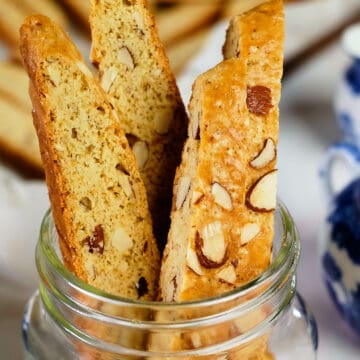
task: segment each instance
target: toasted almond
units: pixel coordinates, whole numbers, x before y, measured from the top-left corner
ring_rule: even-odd
[[[221,280],[231,284],[235,284],[237,276],[233,266],[231,265],[230,265],[220,270],[216,275],[216,277]]]
[[[109,67],[111,68],[106,69],[102,75],[100,83],[105,92],[107,92],[110,90],[111,86],[116,78],[118,73],[117,74],[117,70],[113,67]]]
[[[222,228],[221,221],[217,221],[210,223],[203,228],[201,235],[196,231],[195,244],[195,248],[197,256],[199,260],[200,264],[206,268],[216,268],[221,266],[226,260],[227,256],[225,240]]]
[[[61,79],[61,75],[56,65],[56,63],[48,61],[47,71],[48,73],[49,79],[52,85],[56,87],[60,83]]]
[[[92,77],[93,76],[91,72],[87,66],[81,61],[77,61],[77,64],[79,68],[83,74],[89,77]]]
[[[266,140],[262,149],[250,163],[250,166],[256,169],[260,169],[263,168],[272,162],[276,157],[276,146],[274,141],[270,138],[266,139]]]
[[[269,212],[274,211],[276,204],[276,196],[277,174],[277,170],[272,170],[261,177],[252,185],[248,192],[246,196],[246,205],[254,211],[259,212]]]
[[[189,248],[187,254],[187,266],[198,275],[203,275],[203,271],[201,268],[201,266],[195,251],[193,249]]]
[[[148,159],[149,153],[148,147],[146,143],[143,141],[138,141],[133,145],[132,150],[135,156],[136,160],[137,163],[140,170],[143,169]]]
[[[164,135],[168,133],[173,117],[173,110],[169,108],[161,110],[159,110],[156,114],[154,120],[154,127],[156,132],[161,135]]]
[[[117,122],[120,122],[119,116],[117,112],[117,111],[114,110],[116,109],[113,109],[111,110],[112,114]]]
[[[204,194],[201,192],[197,191],[193,191],[192,194],[191,198],[191,202],[192,204],[196,204],[200,202],[199,201],[204,197]]]
[[[230,195],[226,189],[221,185],[219,183],[215,182],[216,183],[213,183],[211,191],[214,198],[215,203],[227,210],[232,210],[233,208],[232,200]]]
[[[130,249],[133,245],[133,241],[125,231],[122,227],[117,227],[112,234],[110,240],[111,238],[111,243],[113,247],[119,251],[119,252],[124,253]]]
[[[256,237],[260,231],[260,228],[259,224],[255,223],[248,223],[241,228],[240,239],[241,245],[245,245]]]
[[[135,11],[134,13],[133,11],[133,17],[137,26],[140,31],[143,30],[144,26],[143,20],[141,14]]]
[[[96,270],[94,266],[91,262],[87,261],[86,263],[85,261],[85,267],[88,275],[88,279],[91,279],[93,282],[96,278]]]
[[[122,46],[124,47],[121,47],[118,53],[118,60],[120,63],[125,65],[129,70],[133,70],[135,68],[134,61],[133,57],[129,50],[126,46]]]
[[[130,182],[129,176],[128,176],[124,174],[119,178],[119,182],[121,187],[124,192],[124,193],[127,197],[131,197],[133,195],[133,191],[132,186]]]
[[[192,346],[194,349],[198,348],[202,346],[202,343],[200,335],[198,332],[193,332],[190,334],[190,338]]]
[[[188,176],[184,176],[180,178],[179,181],[177,189],[176,202],[176,210],[178,210],[182,207],[187,196],[188,195],[191,184],[191,178]]]
[[[197,115],[194,116],[192,124],[192,135],[195,140],[199,140],[200,138],[200,123],[201,113],[200,110],[197,114]]]

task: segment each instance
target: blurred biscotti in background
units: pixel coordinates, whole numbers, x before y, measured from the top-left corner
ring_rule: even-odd
[[[25,17],[32,14],[43,14],[50,17],[61,26],[66,27],[68,23],[68,19],[66,14],[56,1],[52,0],[0,0],[0,39],[6,43],[9,46],[11,55],[17,54],[19,45],[19,29]]]
[[[28,79],[27,75],[21,66],[7,62],[0,62],[0,153],[9,155],[16,160],[23,162],[25,166],[33,168],[41,171],[42,166],[37,139],[33,125],[31,115],[31,102],[28,93]]]

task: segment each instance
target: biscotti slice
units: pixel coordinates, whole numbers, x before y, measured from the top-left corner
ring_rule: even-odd
[[[90,0],[60,0],[61,3],[74,14],[81,23],[85,28],[87,31],[89,27],[88,19],[89,19],[90,8],[91,4],[90,5]]]
[[[50,17],[56,22],[63,26],[67,25],[67,17],[60,7],[52,0],[23,0],[19,1],[9,0],[0,0],[0,37],[10,46],[17,49],[19,45],[19,29],[25,17],[29,15],[41,13]]]
[[[42,171],[42,165],[37,138],[31,116],[31,103],[27,91],[29,81],[26,72],[20,66],[7,62],[0,62],[0,152],[10,156],[19,161],[19,165],[24,165],[38,171]]]
[[[271,1],[269,0],[243,0],[239,1],[235,0],[225,0],[223,6],[222,11],[222,15],[226,17],[232,17],[246,12],[266,2]]]
[[[176,168],[180,162],[181,152],[186,135],[187,117],[174,77],[170,69],[169,63],[158,37],[153,17],[150,13],[145,0],[138,0],[130,2],[124,2],[113,0],[92,1],[90,20],[93,41],[91,58],[94,64],[98,66],[102,87],[108,93],[111,103],[119,114],[121,127],[125,130],[128,139],[137,160],[141,175],[146,187],[150,210],[152,214],[155,234],[161,247],[164,247],[169,227],[171,203],[172,185]]]
[[[172,44],[176,45],[176,42],[186,36],[190,36],[197,30],[212,22],[217,16],[221,7],[219,1],[208,1],[206,2],[190,3],[178,4],[168,8],[158,11],[156,15],[156,21],[160,38],[165,46]]]
[[[234,25],[229,32],[225,47],[232,56],[198,78],[195,82],[189,108],[190,114],[189,130],[181,165],[177,171],[175,183],[171,227],[160,274],[160,290],[163,301],[182,301],[200,299],[224,293],[246,283],[255,278],[269,266],[274,232],[273,213],[276,203],[276,149],[278,137],[278,122],[281,79],[283,60],[284,20],[282,1],[275,0],[252,10],[233,20],[242,30],[233,34]],[[166,342],[170,348],[183,348],[193,343],[194,347],[215,345],[230,339],[257,325],[266,315],[266,308],[243,320],[220,324],[210,333],[205,329],[186,335],[178,334]],[[267,359],[272,357],[267,350],[267,335],[263,335],[229,352],[226,359]],[[164,339],[154,335],[150,345],[155,349]]]
[[[167,47],[167,53],[172,71],[176,74],[179,74],[186,66],[186,65],[191,58],[200,51],[205,44],[211,29],[209,26],[206,26],[188,36],[176,42],[176,43]]]
[[[84,63],[79,52],[61,28],[44,16],[30,16],[21,27],[21,51],[30,80],[30,94],[33,104],[34,123],[38,134],[52,209],[65,265],[80,278],[90,284],[109,293],[135,299],[153,299],[155,295],[159,264],[159,256],[152,230],[151,220],[147,205],[145,189],[137,169],[135,158],[116,119],[116,115],[104,92]]]
[[[270,262],[273,232],[273,215],[276,199],[276,149],[278,137],[278,122],[283,56],[284,22],[282,0],[275,0],[264,4],[234,19],[227,34],[227,41],[224,47],[226,58],[233,58],[223,62],[197,79],[194,85],[192,99],[189,106],[190,114],[189,133],[181,165],[177,172],[174,190],[171,228],[162,266],[160,282],[162,296],[165,301],[178,301],[215,295],[232,289],[253,279],[266,269]]]

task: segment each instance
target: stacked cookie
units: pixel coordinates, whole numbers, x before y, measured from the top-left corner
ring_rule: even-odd
[[[232,19],[223,49],[224,61],[196,79],[189,107],[189,123],[153,18],[145,0],[127,2],[93,0],[90,19],[93,42],[91,60],[97,68],[99,80],[90,71],[75,46],[60,27],[44,16],[34,16],[27,18],[21,29],[21,51],[29,77],[34,121],[39,140],[52,209],[65,265],[84,281],[107,292],[133,299],[161,300],[168,302],[202,299],[227,292],[256,278],[270,265],[274,230],[273,215],[276,204],[276,171],[279,107],[283,58],[284,17],[282,0],[271,0]],[[230,358],[253,359],[267,359],[267,337],[254,341],[252,353],[236,353]],[[186,341],[175,337],[166,343],[172,351],[173,344]],[[168,237],[161,265],[158,248],[163,246]],[[153,336],[149,346],[156,349],[158,338]],[[222,334],[213,334],[226,338],[230,328],[224,328]],[[200,336],[199,341],[205,345],[210,339]]]
[[[22,68],[18,65],[7,62],[0,62],[0,148],[9,155],[18,159],[36,169],[40,172],[42,169],[42,164],[38,144],[31,118],[31,102],[26,90],[28,87],[28,77]]]

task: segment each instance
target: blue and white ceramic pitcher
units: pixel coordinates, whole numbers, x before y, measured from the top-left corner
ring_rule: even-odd
[[[325,282],[330,295],[346,322],[360,335],[360,24],[350,27],[343,35],[343,47],[352,60],[352,64],[345,72],[339,87],[335,102],[337,117],[342,133],[343,141],[329,147],[326,152],[321,167],[321,173],[322,185],[328,205],[324,230],[322,236],[322,265]]]
[[[346,322],[360,335],[360,150],[352,144],[346,143],[339,143],[330,147],[327,151],[321,169],[321,176],[325,192],[329,205],[325,225],[322,236],[322,264],[324,279],[330,295]]]
[[[340,82],[339,87],[335,99],[335,108],[337,115],[337,117],[344,140],[353,144],[360,148],[360,23],[349,27],[344,33],[342,40],[342,44],[345,51],[350,58],[352,62],[350,66],[346,70],[343,77]]]

